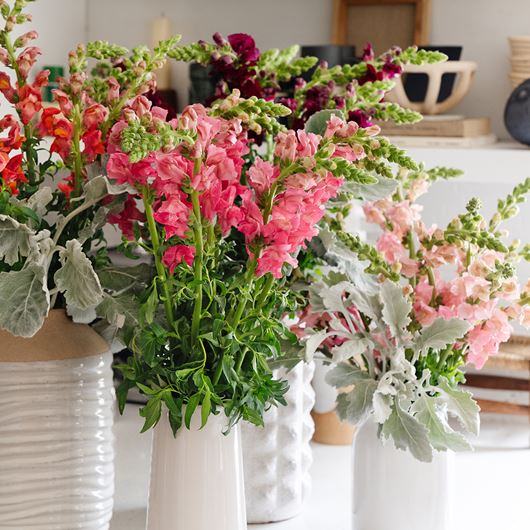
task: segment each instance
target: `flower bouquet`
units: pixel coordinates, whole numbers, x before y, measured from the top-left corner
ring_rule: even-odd
[[[112,357],[106,342],[86,324],[96,318],[96,309],[107,297],[95,269],[108,264],[102,229],[108,216],[124,199],[123,190],[109,183],[101,170],[110,132],[126,102],[149,89],[153,83],[153,71],[158,68],[176,39],[161,44],[153,54],[141,47],[129,53],[126,49],[101,42],[80,46],[69,55],[69,75],[54,92],[54,105],[44,106],[41,93],[48,83],[48,71],[35,72],[35,64],[42,51],[32,43],[38,37],[35,31],[22,32],[19,27],[31,20],[26,0],[0,1],[0,15],[4,25],[0,30],[0,91],[11,110],[0,118],[0,330],[0,423],[0,464],[3,480],[0,528],[108,528],[113,502],[113,399]],[[104,74],[96,78],[88,75],[88,61],[97,61]],[[60,447],[61,459],[55,456]]]
[[[446,228],[426,227],[420,217],[421,207],[414,202],[436,178],[452,176],[452,172],[436,169],[401,173],[393,195],[364,205],[366,219],[382,228],[375,249],[340,231],[340,238],[328,237],[329,258],[334,258],[336,264],[311,289],[311,309],[317,315],[309,315],[306,354],[311,358],[319,348],[334,366],[326,380],[335,387],[345,389],[337,398],[338,415],[358,425],[355,446],[354,520],[357,528],[394,528],[406,523],[408,528],[432,528],[430,521],[436,521],[436,528],[449,529],[448,506],[451,485],[446,450],[467,450],[471,446],[461,431],[478,434],[479,410],[470,393],[459,388],[467,363],[482,368],[489,356],[497,354],[500,343],[507,341],[512,330],[510,320],[529,325],[529,283],[521,290],[515,275],[515,266],[520,259],[528,257],[528,246],[520,248],[520,242],[504,243],[506,233],[498,227],[502,222],[514,216],[530,188],[530,178],[516,186],[511,194],[499,201],[497,210],[490,220],[483,219],[478,199],[469,200],[464,213],[452,220]],[[395,489],[396,506],[391,515],[375,510],[385,495],[386,488]],[[392,439],[396,449],[408,450],[416,460],[433,463],[426,467],[418,464],[407,454],[376,442],[376,436],[383,440]],[[411,511],[418,502],[427,503],[429,509],[410,520]],[[366,261],[361,267],[357,255]],[[385,489],[373,485],[385,482]]]

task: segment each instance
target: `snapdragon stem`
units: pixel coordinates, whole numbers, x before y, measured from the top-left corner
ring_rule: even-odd
[[[193,190],[191,193],[192,206],[195,219],[193,230],[195,246],[194,271],[196,286],[195,299],[193,312],[191,329],[192,343],[196,342],[198,337],[200,326],[200,322],[202,311],[202,303],[203,259],[203,241],[202,222],[200,210],[199,196],[197,191]]]
[[[274,282],[274,277],[271,273],[267,273],[267,277],[256,302],[256,309],[261,309],[265,303]]]
[[[143,198],[144,207],[149,231],[152,243],[152,252],[154,257],[157,274],[161,284],[164,299],[163,301],[169,328],[173,328],[174,316],[170,290],[168,284],[166,271],[160,257],[160,241],[151,203],[144,193]]]
[[[73,185],[74,187],[73,194],[76,198],[81,195],[83,178],[82,177],[82,159],[80,141],[81,119],[79,105],[76,101],[74,106],[72,118],[73,124],[72,147],[72,152],[74,164],[73,170],[74,180]]]
[[[245,295],[241,297],[236,309],[232,316],[230,316],[228,320],[234,330],[239,323],[245,309],[249,298]],[[253,277],[256,269],[257,263],[255,256],[247,265],[247,269],[244,280],[244,285],[248,285],[249,290],[253,283]]]

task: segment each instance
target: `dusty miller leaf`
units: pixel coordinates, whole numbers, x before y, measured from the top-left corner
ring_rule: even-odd
[[[0,273],[0,326],[16,336],[31,337],[40,329],[49,311],[49,293],[45,284],[45,268],[32,264],[22,270]]]
[[[312,361],[316,352],[320,346],[323,341],[329,336],[334,334],[324,331],[319,331],[309,336],[305,343],[305,360],[308,362]]]
[[[367,372],[362,370],[358,367],[349,363],[340,363],[333,367],[326,375],[325,379],[328,384],[336,388],[344,388],[356,384],[360,381],[368,380],[369,376]]]
[[[51,188],[48,186],[43,186],[36,191],[27,201],[27,207],[33,210],[38,216],[43,217],[47,212],[47,207],[49,203],[53,200],[53,194]]]
[[[417,420],[426,427],[429,433],[429,439],[434,449],[444,451],[448,449],[455,451],[469,450],[471,447],[469,443],[461,433],[455,431],[448,425],[446,415],[443,410],[445,403],[439,398],[424,395],[417,399],[412,408],[412,412]]]
[[[334,115],[344,120],[344,114],[342,111],[335,109],[331,109],[327,110],[322,110],[315,113],[310,117],[306,123],[305,128],[305,132],[317,134],[323,136],[327,129],[327,124],[330,118]]]
[[[20,257],[27,257],[31,251],[35,250],[37,246],[35,238],[35,234],[30,228],[23,224],[8,216],[0,215],[0,259],[3,259],[9,265],[13,265],[19,261]]]
[[[467,391],[452,388],[446,378],[440,377],[438,387],[442,392],[442,396],[447,404],[449,414],[457,418],[463,427],[469,432],[475,435],[479,435],[480,421],[480,408],[473,398],[471,393]]]
[[[411,302],[404,296],[400,285],[387,281],[381,286],[381,298],[383,302],[383,308],[382,315],[385,322],[389,327],[391,332],[394,337],[400,337],[410,322],[409,315],[412,309]]]
[[[95,272],[91,262],[82,250],[81,244],[76,239],[66,242],[66,249],[60,251],[60,260],[62,267],[55,273],[54,278],[56,285],[60,292],[64,293],[67,304],[82,310],[97,306],[103,300],[103,292],[98,277]]]
[[[426,351],[430,349],[437,350],[441,350],[454,343],[465,335],[470,328],[469,323],[463,320],[453,318],[446,320],[438,318],[429,326],[423,329],[416,341],[416,347],[418,351]]]
[[[351,181],[347,182],[341,187],[341,192],[351,193],[357,198],[369,201],[374,201],[388,197],[394,193],[398,185],[398,181],[390,178],[379,175],[374,175],[378,182],[369,185]]]
[[[356,381],[353,391],[346,393],[340,393],[337,398],[337,413],[340,419],[344,421],[348,421],[352,423],[358,423],[366,418],[372,412],[373,396],[377,386],[377,382],[370,379],[363,379]]]
[[[410,450],[411,454],[417,459],[423,462],[431,462],[433,457],[432,449],[428,437],[428,431],[420,422],[407,412],[401,408],[397,399],[395,399],[390,416],[383,425],[382,432],[383,437],[393,439],[396,448],[404,450]]]

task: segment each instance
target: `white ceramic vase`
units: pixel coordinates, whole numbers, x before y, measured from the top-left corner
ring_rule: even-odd
[[[396,449],[392,440],[382,443],[377,436],[378,425],[370,418],[356,430],[353,446],[353,530],[452,530],[454,452],[436,452],[432,462],[428,463],[419,462],[408,452]]]
[[[41,342],[42,336],[31,339],[16,339],[1,331],[0,344],[0,529],[12,530],[107,530],[112,515],[114,486],[113,413],[114,393],[110,353],[93,353],[99,349],[108,347],[90,328],[71,323],[63,313],[53,313],[45,325],[44,335],[49,337],[51,320],[52,333],[59,342],[53,344]],[[22,351],[15,355],[12,348],[5,349],[6,342],[22,341]],[[28,359],[54,356],[54,352],[62,359],[34,361]],[[87,357],[78,357],[84,346],[88,346]],[[70,340],[78,341],[74,349]],[[73,358],[68,358],[68,352],[73,353]]]
[[[299,514],[311,489],[310,467],[312,462],[311,440],[314,426],[310,413],[314,403],[314,393],[311,383],[314,371],[314,364],[299,363],[294,369],[288,372],[284,369],[275,371],[275,377],[286,379],[290,387],[286,395],[287,406],[273,407],[264,415],[265,427],[261,428],[248,424],[242,424],[244,466],[247,509],[247,519],[249,523],[267,523],[289,519]]]
[[[246,530],[246,519],[243,470],[240,433],[239,426],[234,427],[228,435],[223,435],[228,419],[222,414],[209,417],[206,426],[200,430],[200,409],[194,412],[189,430],[182,426],[175,438],[172,432],[167,417],[162,418],[154,430],[147,521],[147,530]]]

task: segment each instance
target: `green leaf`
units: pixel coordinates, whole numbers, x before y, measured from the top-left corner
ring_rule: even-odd
[[[337,413],[341,420],[348,421],[355,424],[360,422],[366,418],[372,411],[373,397],[375,391],[377,387],[377,382],[370,379],[362,379],[357,381],[352,391],[347,393],[340,393],[337,398]]]
[[[152,396],[156,395],[159,391],[160,390],[154,390],[151,388],[141,383],[137,382],[136,385],[145,395]]]
[[[158,293],[155,281],[154,283],[151,292],[146,302],[142,305],[143,315],[147,324],[152,324],[154,320],[156,312],[159,302]]]
[[[386,438],[392,438],[396,448],[404,450],[408,449],[415,458],[423,462],[431,462],[433,457],[432,448],[429,441],[427,428],[411,415],[402,409],[396,399],[394,402],[391,415],[383,425],[382,430],[382,435]]]
[[[449,426],[443,412],[444,403],[441,398],[423,395],[413,404],[412,411],[414,416],[420,423],[426,427],[429,433],[429,440],[434,448],[443,451],[450,449],[454,451],[461,451],[471,449],[471,445],[462,434],[455,431]]]
[[[190,429],[192,417],[200,401],[201,395],[200,391],[190,397],[186,406],[185,411],[185,426]]]
[[[0,273],[0,326],[16,336],[31,337],[40,329],[49,311],[49,293],[45,281],[46,270],[41,266],[33,264],[21,270]]]
[[[438,317],[430,326],[423,329],[416,342],[416,349],[419,351],[428,351],[429,349],[440,350],[452,345],[458,340],[463,338],[464,336],[471,327],[469,323],[461,319],[453,318],[446,320]]]
[[[412,304],[403,294],[402,289],[399,284],[395,284],[387,280],[381,287],[381,298],[383,302],[383,308],[382,315],[384,321],[389,327],[393,337],[399,338],[405,329],[411,321],[409,315],[412,309]]]
[[[98,305],[103,299],[103,292],[100,284],[99,279],[94,270],[91,262],[84,253],[80,243],[76,239],[66,242],[66,249],[60,251],[60,260],[62,267],[55,273],[54,278],[56,285],[60,292],[64,293],[67,304],[74,306],[80,309],[86,309]]]
[[[333,367],[327,374],[325,378],[327,383],[336,388],[344,388],[356,384],[361,381],[366,380],[369,378],[368,372],[361,370],[358,366],[348,363],[340,363]]]
[[[141,433],[143,433],[147,431],[156,425],[159,421],[161,417],[161,413],[162,409],[161,404],[161,395],[157,395],[150,398],[146,405],[140,409],[140,416],[144,417],[145,421]]]
[[[327,129],[327,124],[330,118],[334,115],[344,120],[345,118],[344,112],[340,110],[334,109],[327,110],[322,110],[317,112],[310,117],[306,123],[305,128],[305,132],[317,134],[323,136]]]
[[[480,419],[480,408],[473,398],[471,393],[467,391],[456,389],[451,386],[446,378],[440,376],[438,386],[441,391],[443,398],[447,404],[449,414],[457,418],[466,430],[475,435],[479,435]]]
[[[10,217],[4,215],[0,215],[0,259],[4,259],[8,265],[13,265],[19,261],[20,257],[27,257],[32,249],[37,249],[37,244],[35,238],[35,234],[30,228]]]
[[[118,407],[120,414],[123,414],[126,404],[127,397],[130,389],[135,387],[135,383],[127,379],[124,379],[118,386],[116,391],[116,395],[118,404]]]
[[[211,394],[208,390],[204,396],[202,401],[201,416],[201,428],[203,428],[206,424],[211,411]]]

